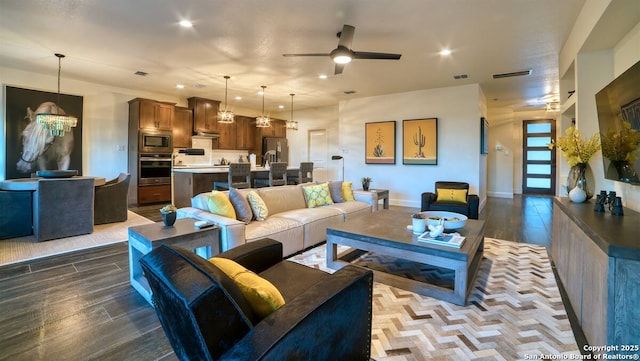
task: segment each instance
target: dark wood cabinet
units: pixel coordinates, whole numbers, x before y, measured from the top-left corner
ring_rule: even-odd
[[[174,113],[174,107],[175,103],[161,102],[148,99],[137,98],[130,101],[130,121],[136,122],[139,129],[146,129],[171,130]]]
[[[254,148],[255,130],[255,118],[243,116],[235,116],[236,126],[236,145],[237,149],[250,150]]]
[[[217,114],[220,102],[219,101],[196,97],[188,98],[188,106],[193,112],[193,132],[215,133],[219,132],[217,121]]]
[[[160,185],[138,186],[138,205],[147,204],[157,203],[162,202],[171,202],[171,185],[167,184],[168,185]]]
[[[218,145],[219,149],[238,149],[236,146],[236,122],[231,123],[219,123],[217,126],[220,136],[218,139]]]
[[[187,148],[191,147],[191,138],[193,130],[193,123],[192,110],[188,108],[176,106],[175,111],[172,130],[173,134],[173,148]]]

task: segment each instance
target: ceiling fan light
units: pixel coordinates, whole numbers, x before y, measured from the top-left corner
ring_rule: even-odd
[[[339,47],[333,50],[330,54],[331,59],[337,64],[345,64],[350,63],[353,57],[353,56],[352,52],[348,49],[344,47],[339,46]]]
[[[350,56],[346,55],[339,55],[334,57],[333,56],[333,61],[337,64],[345,64],[350,63],[352,59]]]

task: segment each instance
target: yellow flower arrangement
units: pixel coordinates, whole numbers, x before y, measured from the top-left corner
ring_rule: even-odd
[[[631,129],[630,123],[626,121],[622,121],[622,129],[619,131],[614,131],[610,130],[606,135],[602,135],[602,148],[603,156],[614,162],[627,161],[632,164],[637,158],[636,150],[638,150],[640,142],[640,132],[634,129]]]
[[[588,163],[592,157],[600,148],[600,141],[598,132],[588,139],[580,138],[579,130],[573,125],[565,130],[566,136],[562,136],[558,138],[557,142],[549,144],[549,148],[551,149],[555,146],[561,150],[569,165],[573,166],[582,163]]]

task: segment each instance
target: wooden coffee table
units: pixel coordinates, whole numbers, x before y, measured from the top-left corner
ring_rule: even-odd
[[[483,256],[485,221],[468,219],[465,227],[456,231],[465,237],[465,242],[461,248],[435,245],[418,241],[416,235],[405,227],[411,223],[411,212],[392,210],[381,210],[366,216],[353,218],[343,223],[327,228],[327,268],[338,269],[349,262],[343,261],[349,254],[358,250],[373,252],[424,264],[452,270],[455,274],[453,289],[443,287],[376,270],[374,270],[375,280],[389,285],[464,306],[470,292]],[[338,245],[343,245],[353,248],[338,255]]]

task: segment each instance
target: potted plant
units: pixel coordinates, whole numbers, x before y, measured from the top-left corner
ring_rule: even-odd
[[[369,186],[372,181],[372,178],[368,177],[364,177],[361,179],[363,190],[367,191],[369,190]]]
[[[177,213],[177,209],[173,204],[169,204],[167,205],[166,205],[160,209],[160,213],[162,214],[162,218],[165,225],[166,226],[173,226],[176,220]]]

